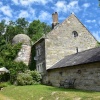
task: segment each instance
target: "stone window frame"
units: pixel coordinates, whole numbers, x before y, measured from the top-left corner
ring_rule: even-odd
[[[43,63],[39,63],[37,66],[37,71],[42,72],[41,70],[43,66]]]
[[[40,56],[41,54],[41,48],[38,48],[36,51],[36,56]]]
[[[73,31],[72,33],[74,37],[78,37],[78,32],[77,31]]]

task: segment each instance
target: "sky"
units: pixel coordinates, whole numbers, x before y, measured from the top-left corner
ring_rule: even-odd
[[[42,22],[44,22],[50,25],[51,25],[52,21],[52,13],[57,12],[58,12],[59,19],[59,23],[61,23],[72,13],[74,13],[77,17],[86,27],[95,38],[99,41],[100,41],[100,7],[97,5],[99,4],[98,0],[0,0],[0,21],[4,19],[8,22],[11,20],[15,21],[16,19],[21,18],[26,18],[27,21],[32,22],[34,20],[38,20],[38,19]]]

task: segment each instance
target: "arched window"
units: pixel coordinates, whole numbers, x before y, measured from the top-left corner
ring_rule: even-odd
[[[77,37],[78,35],[79,34],[75,31],[72,32],[72,33],[74,37]]]

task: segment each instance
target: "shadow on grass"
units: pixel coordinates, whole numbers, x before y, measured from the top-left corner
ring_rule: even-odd
[[[63,91],[67,92],[65,91],[70,92],[78,92],[91,93],[96,93],[98,91],[92,91],[86,90],[74,89],[62,88],[50,86],[46,86],[48,91]],[[44,84],[44,86],[45,86],[45,85]]]

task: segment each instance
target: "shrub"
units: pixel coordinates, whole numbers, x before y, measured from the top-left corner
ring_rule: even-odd
[[[17,77],[17,82],[16,80],[17,85],[26,85],[39,84],[41,82],[41,78],[42,78],[40,74],[36,71],[32,71],[28,70],[23,73],[19,73]]]
[[[30,74],[23,73],[19,73],[17,77],[17,85],[29,85],[33,84],[33,80],[31,75],[30,77]]]
[[[41,74],[38,74],[40,73],[36,71],[32,71],[30,72],[33,79],[35,81],[38,83],[40,83],[41,79],[42,79]]]
[[[16,62],[12,61],[14,62],[9,62],[10,69],[9,67],[10,73],[10,82],[13,84],[16,80],[18,73],[19,73],[23,72],[22,73],[28,68],[23,62]]]
[[[3,73],[5,74],[0,74],[0,82],[7,82],[8,81],[10,76],[9,73]]]

